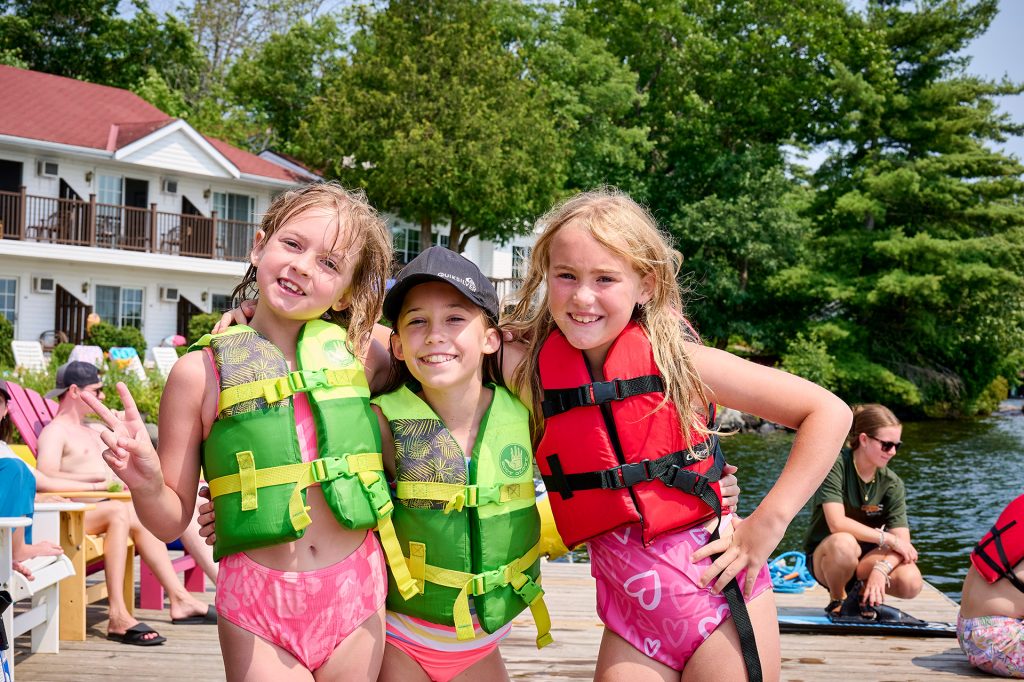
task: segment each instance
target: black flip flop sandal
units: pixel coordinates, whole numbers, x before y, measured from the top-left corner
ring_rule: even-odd
[[[107,633],[107,639],[129,645],[144,646],[153,646],[161,644],[166,641],[166,637],[161,636],[153,628],[142,622],[140,622],[129,628],[123,633]],[[150,633],[157,633],[156,637],[146,639],[145,636]]]

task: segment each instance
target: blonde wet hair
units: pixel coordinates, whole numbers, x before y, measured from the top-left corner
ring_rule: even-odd
[[[543,394],[539,380],[539,354],[544,341],[557,326],[549,310],[545,281],[550,263],[551,244],[558,233],[567,226],[582,228],[610,252],[624,259],[642,279],[651,276],[653,282],[652,297],[645,305],[635,308],[633,318],[646,330],[651,342],[654,358],[666,388],[666,401],[671,400],[678,410],[681,429],[691,447],[691,430],[703,435],[709,432],[707,394],[686,349],[686,341],[699,341],[683,316],[682,293],[677,277],[682,263],[682,255],[671,247],[668,236],[659,228],[650,213],[624,193],[614,188],[602,188],[575,195],[555,207],[537,222],[543,232],[533,249],[526,278],[515,298],[514,306],[506,321],[515,337],[533,340],[532,348],[513,374],[513,388],[521,393],[528,389],[532,397],[532,425],[537,435],[543,430],[543,414],[539,408]]]
[[[357,256],[352,264],[353,272],[350,294],[350,305],[343,311],[329,309],[324,315],[324,319],[334,322],[347,330],[347,344],[350,350],[360,356],[365,354],[373,327],[379,318],[385,292],[386,279],[391,275],[393,259],[392,239],[387,223],[369,203],[361,190],[349,190],[334,182],[311,184],[283,193],[274,199],[262,220],[259,229],[265,233],[265,241],[290,220],[309,209],[321,209],[335,216],[337,230],[347,229],[347,242],[359,245]],[[242,280],[232,293],[235,303],[248,298],[258,300],[259,292],[256,283],[256,267],[250,264]]]

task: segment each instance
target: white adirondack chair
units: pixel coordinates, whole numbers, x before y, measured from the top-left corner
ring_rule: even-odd
[[[10,640],[27,632],[31,632],[31,652],[36,653],[57,653],[59,648],[59,584],[61,580],[74,574],[74,568],[66,556],[38,557],[23,563],[32,572],[34,580],[27,580],[22,574],[12,571],[12,538],[14,529],[32,524],[27,517],[12,518],[0,518],[0,587],[10,592],[15,604],[22,600],[31,600],[31,607],[15,616],[13,606],[3,615],[4,626]],[[56,543],[59,538],[59,514],[62,509],[77,509],[85,506],[80,503],[43,503],[36,505],[35,514],[36,525],[33,540],[47,539]],[[14,673],[13,648],[8,654],[13,678]]]
[[[169,374],[178,357],[176,349],[171,347],[162,347],[158,346],[150,349],[155,365],[162,376],[166,378]]]
[[[44,370],[46,366],[46,362],[44,356],[42,346],[38,341],[20,340],[12,340],[11,345],[14,357],[14,363],[16,368],[20,367],[30,370]]]

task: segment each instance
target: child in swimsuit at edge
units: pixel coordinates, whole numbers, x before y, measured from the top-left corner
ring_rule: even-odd
[[[598,614],[606,626],[595,671],[597,680],[691,680],[752,678],[778,679],[780,672],[779,634],[766,561],[782,537],[786,527],[827,473],[851,423],[851,409],[825,389],[802,379],[701,345],[682,315],[681,293],[676,277],[681,261],[648,213],[626,195],[612,189],[579,194],[556,207],[539,221],[544,230],[533,250],[528,274],[511,315],[514,336],[533,340],[533,348],[517,370],[512,385],[532,403],[536,430],[543,434],[534,454],[544,477],[559,532],[569,547],[588,540],[592,572],[597,582]],[[709,404],[719,403],[797,429],[792,451],[778,481],[750,517],[740,523],[719,517],[721,501],[715,488],[721,457]],[[737,631],[742,614],[734,613],[722,591],[735,578],[744,594],[734,593],[734,603],[747,603],[758,654],[745,666]]]
[[[970,556],[971,563],[964,582],[957,628],[958,640],[971,665],[991,674],[1012,678],[1024,678],[1024,494],[1009,503],[1000,515],[990,531],[979,542]]]
[[[170,373],[161,406],[159,457],[154,450],[129,392],[118,384],[127,411],[122,421],[93,399],[91,406],[105,419],[105,459],[132,491],[134,503],[144,524],[163,540],[177,537],[191,518],[201,461],[217,510],[215,554],[221,559],[216,598],[221,646],[228,680],[375,679],[384,651],[385,558],[371,529],[377,527],[406,595],[415,590],[396,545],[390,518],[391,505],[382,468],[380,433],[369,404],[370,388],[384,382],[391,365],[383,346],[370,340],[393,255],[387,226],[362,195],[326,182],[287,192],[273,201],[256,234],[247,273],[234,293],[239,299],[255,294],[256,308],[250,323],[200,340],[203,351],[185,354]]]

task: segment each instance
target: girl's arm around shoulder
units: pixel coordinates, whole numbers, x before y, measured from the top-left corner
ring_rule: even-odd
[[[384,469],[390,481],[397,478],[395,455],[394,438],[388,421],[380,409],[377,405],[371,405],[371,408],[377,417],[381,433],[382,441],[382,456]]]
[[[390,375],[392,362],[390,350],[390,337],[392,330],[386,326],[376,323],[373,329],[369,345],[363,360],[364,368],[371,392],[375,394],[381,392],[386,385]]]

